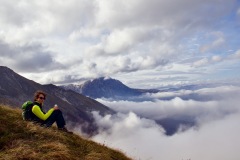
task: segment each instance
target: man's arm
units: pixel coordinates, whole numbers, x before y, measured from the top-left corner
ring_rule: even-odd
[[[52,107],[46,114],[43,113],[38,105],[34,105],[32,108],[32,112],[39,118],[42,120],[46,120],[48,117],[49,119],[49,117],[52,113],[54,110]]]

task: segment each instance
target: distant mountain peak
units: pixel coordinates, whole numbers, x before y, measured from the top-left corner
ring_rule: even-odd
[[[80,85],[70,85],[64,86],[65,89],[69,89],[74,90],[74,91],[85,95],[94,98],[103,98],[101,97],[107,98],[122,99],[126,99],[130,97],[137,96],[147,92],[152,92],[152,90],[147,90],[137,89],[131,88],[127,86],[120,81],[112,78],[108,76],[104,77],[101,77],[89,80],[84,83]]]

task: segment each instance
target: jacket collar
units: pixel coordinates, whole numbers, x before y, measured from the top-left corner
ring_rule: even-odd
[[[40,106],[38,107],[42,107],[42,104],[38,103],[40,102],[35,101],[34,104]]]

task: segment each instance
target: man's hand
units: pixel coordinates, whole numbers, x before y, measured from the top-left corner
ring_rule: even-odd
[[[55,109],[53,110],[58,110],[59,109],[58,105],[55,104],[53,108]]]

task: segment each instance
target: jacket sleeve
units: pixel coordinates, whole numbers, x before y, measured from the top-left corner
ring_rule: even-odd
[[[53,113],[54,109],[52,108],[45,114],[43,113],[38,105],[34,105],[32,108],[32,112],[39,118],[42,120],[45,120]]]

